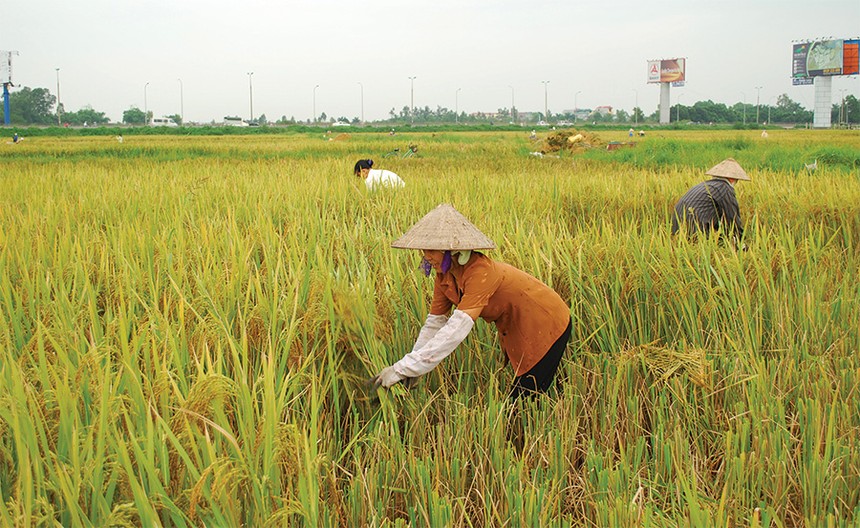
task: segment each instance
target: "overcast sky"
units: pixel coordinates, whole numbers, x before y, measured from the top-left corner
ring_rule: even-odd
[[[17,50],[12,67],[14,85],[46,88],[56,95],[58,75],[61,101],[70,112],[89,105],[117,122],[128,107],[147,108],[157,116],[184,113],[185,121],[208,122],[229,115],[248,117],[253,93],[253,112],[274,121],[282,116],[305,120],[323,112],[329,116],[362,117],[362,88],[365,119],[386,119],[390,109],[409,106],[413,84],[415,107],[445,107],[470,112],[509,108],[512,100],[520,111],[543,111],[545,91],[550,112],[607,105],[631,111],[637,102],[646,114],[655,111],[659,101],[659,85],[646,83],[647,60],[687,57],[687,85],[671,90],[671,103],[689,104],[708,99],[729,105],[742,101],[772,105],[783,92],[811,110],[814,87],[792,87],[790,77],[792,40],[860,37],[860,0],[529,0],[440,0],[413,2],[406,0],[28,0],[8,1],[0,12],[0,50]],[[860,97],[860,82],[857,75],[833,79],[834,100],[848,93]]]

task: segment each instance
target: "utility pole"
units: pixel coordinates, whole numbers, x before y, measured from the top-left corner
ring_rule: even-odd
[[[458,95],[461,88],[457,88],[455,92],[455,123],[459,123],[458,99]]]
[[[409,79],[411,84],[410,97],[410,111],[411,123],[415,124],[414,123],[414,115],[415,111],[414,104],[414,80],[418,77],[410,76]]]
[[[5,67],[0,67],[0,83],[2,83],[4,104],[4,125],[10,125],[10,100],[9,87],[13,86],[12,81],[12,55],[18,55],[18,51],[2,51],[0,54],[5,56]]]
[[[177,79],[180,85],[180,119],[183,125],[184,125],[185,121],[184,120],[184,103],[183,88],[183,84],[181,78]]]
[[[315,85],[314,89],[313,90],[313,123],[316,123],[317,119],[316,112],[316,91],[318,87],[319,89],[319,85]]]
[[[252,77],[255,72],[248,72],[247,74],[249,78],[249,92],[250,112],[250,116],[249,123],[254,122],[253,102],[253,98]]]
[[[147,88],[150,83],[146,81],[144,88],[144,125],[145,127],[148,123],[149,120],[148,117],[147,92]]]
[[[357,82],[360,87],[361,101],[361,121],[363,125],[365,121],[364,118],[364,104],[363,89],[363,85],[361,82]]]
[[[760,91],[762,87],[760,86],[754,88],[757,90],[756,109],[756,124],[758,125],[759,121],[760,99]]]
[[[57,122],[58,126],[61,126],[61,118],[62,110],[60,98],[60,81],[59,74],[60,68],[55,68],[56,73],[57,87]]]
[[[550,81],[546,80],[544,81],[540,81],[544,84],[545,100],[545,106],[544,119],[547,125],[549,124],[548,117],[548,107],[547,100],[548,102],[547,93],[547,85],[548,85]]]
[[[638,91],[634,89],[632,91],[634,92],[635,96],[635,102],[634,113],[634,125],[638,125]]]

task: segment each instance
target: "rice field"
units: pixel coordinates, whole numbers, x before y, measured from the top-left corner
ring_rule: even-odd
[[[662,526],[850,527],[860,522],[860,134],[854,131],[758,131],[650,132],[634,148],[538,158],[526,132],[354,133],[342,141],[324,141],[321,134],[202,137],[168,136],[33,138],[0,152],[0,526]],[[506,396],[513,378],[491,325],[481,321],[453,354],[411,389],[371,390],[363,382],[410,350],[428,310],[433,281],[419,271],[420,256],[388,245],[434,206],[450,202],[498,244],[490,256],[525,270],[552,286],[570,305],[574,331],[561,368],[562,390],[511,405]],[[706,240],[695,245],[669,236],[669,214],[675,201],[713,165],[731,155],[753,179],[736,187],[746,230],[747,252]],[[369,157],[407,182],[403,190],[370,194],[351,172],[356,159]],[[383,158],[383,154],[418,143],[418,156]],[[602,133],[604,140],[628,141],[621,131]]]

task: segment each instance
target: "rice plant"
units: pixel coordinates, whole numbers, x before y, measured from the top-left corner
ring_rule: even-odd
[[[526,133],[409,133],[408,141],[421,145],[419,157],[381,159],[407,138],[367,132],[333,143],[313,135],[188,137],[138,136],[117,144],[105,138],[35,138],[0,153],[0,525],[127,526],[853,526],[860,521],[860,280],[860,137],[849,131],[774,131],[765,143],[755,131],[652,133],[634,148],[540,159],[529,156]],[[457,351],[414,387],[375,392],[363,381],[410,350],[427,311],[433,282],[418,270],[418,254],[390,249],[390,242],[441,201],[452,203],[498,244],[492,255],[540,278],[559,292],[572,308],[573,335],[562,366],[563,388],[543,398],[511,404],[506,397],[512,378],[492,327],[481,321]],[[692,243],[669,236],[669,214],[676,199],[714,163],[735,156],[754,180],[737,186],[748,252],[709,241]],[[350,170],[359,157],[371,157],[406,180],[405,189],[369,194]],[[810,159],[819,159],[815,174],[800,169]]]

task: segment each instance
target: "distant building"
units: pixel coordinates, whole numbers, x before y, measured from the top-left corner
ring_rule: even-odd
[[[469,114],[469,118],[470,117],[477,119],[499,119],[503,117],[501,113],[495,112],[474,112]]]
[[[612,106],[606,105],[604,106],[599,106],[594,109],[593,113],[598,114],[602,116],[611,115],[609,116],[614,115],[613,109]]]

